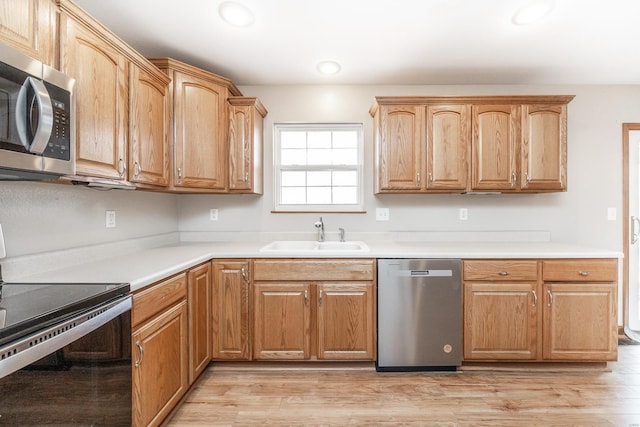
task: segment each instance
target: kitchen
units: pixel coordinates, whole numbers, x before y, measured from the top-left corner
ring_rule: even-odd
[[[250,242],[277,240],[289,235],[301,240],[315,240],[318,214],[273,214],[273,171],[268,160],[273,158],[272,125],[281,122],[351,122],[364,124],[364,203],[366,214],[322,214],[327,232],[327,240],[338,240],[338,227],[345,228],[348,240],[377,240],[381,238],[434,240],[446,238],[452,240],[550,239],[557,243],[599,248],[605,251],[620,251],[622,246],[622,195],[620,189],[621,123],[637,121],[640,113],[636,100],[640,90],[634,83],[573,83],[477,84],[485,81],[460,79],[457,84],[336,84],[326,78],[324,84],[244,84],[239,87],[245,95],[258,97],[268,110],[264,123],[265,162],[263,195],[184,195],[137,191],[98,191],[70,186],[19,182],[0,184],[0,222],[3,228],[8,257],[3,264],[4,279],[19,277],[17,264],[26,257],[43,254],[39,267],[45,272],[61,262],[81,264],[97,254],[114,254],[140,246],[159,245],[176,238],[184,242],[238,239]],[[368,110],[376,96],[455,95],[575,94],[568,108],[568,191],[563,193],[536,194],[466,195],[445,194],[415,195],[374,195],[373,186],[373,125]],[[116,228],[105,228],[105,211],[116,211]],[[389,221],[376,221],[376,208],[389,208]],[[614,220],[608,220],[608,210],[611,206],[618,212]],[[210,220],[210,209],[218,209],[218,221]],[[459,219],[459,209],[467,209],[467,220]],[[47,252],[68,251],[57,258]]]

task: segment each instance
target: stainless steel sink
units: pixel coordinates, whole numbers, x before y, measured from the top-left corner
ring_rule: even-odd
[[[369,247],[362,241],[353,241],[339,242],[335,241],[329,242],[307,241],[275,241],[266,245],[260,249],[260,252],[285,252],[294,254],[301,253],[340,252],[338,253],[353,252],[365,252],[369,251]]]

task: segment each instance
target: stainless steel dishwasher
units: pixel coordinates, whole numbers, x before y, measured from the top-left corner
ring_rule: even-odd
[[[380,371],[440,370],[455,370],[462,362],[462,302],[461,259],[377,259],[378,287],[377,303],[378,307],[377,345],[378,351],[376,369]]]

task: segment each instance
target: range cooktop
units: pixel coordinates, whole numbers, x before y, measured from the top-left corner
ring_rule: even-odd
[[[128,283],[110,283],[106,284],[86,283],[51,284],[17,283],[2,283],[3,292],[6,296],[0,298],[0,346],[40,329],[59,322],[67,318],[105,303],[129,293],[130,287]],[[34,284],[41,287],[34,288]],[[29,291],[21,292],[25,289]]]

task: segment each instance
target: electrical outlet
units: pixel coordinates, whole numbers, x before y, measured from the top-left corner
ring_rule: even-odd
[[[459,220],[465,221],[468,220],[468,212],[467,208],[460,208],[459,211]]]
[[[607,219],[610,221],[615,221],[617,217],[617,211],[615,207],[609,207],[607,211]]]
[[[389,209],[390,208],[376,208],[376,220],[379,221],[389,221],[390,214]]]
[[[218,209],[210,209],[210,220],[213,221],[218,221],[219,215]]]
[[[116,226],[116,211],[114,210],[108,210],[106,211],[105,220],[105,227],[108,228],[115,228]]]

